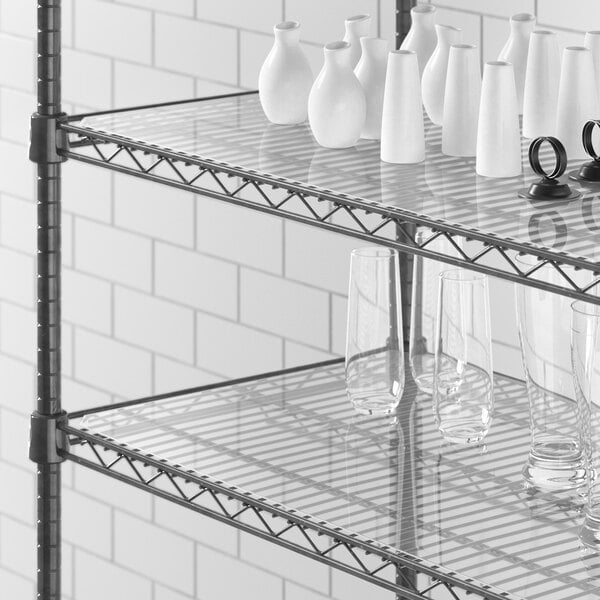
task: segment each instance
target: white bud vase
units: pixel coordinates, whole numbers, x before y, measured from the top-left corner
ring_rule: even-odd
[[[340,41],[327,44],[324,48],[324,65],[313,85],[308,98],[308,115],[311,128],[317,143],[328,148],[344,148],[352,146],[358,141],[366,119],[366,102],[364,90],[354,73],[351,63],[350,43]]]
[[[354,72],[364,89],[367,105],[367,114],[361,137],[367,139],[380,139],[381,133],[382,114],[389,42],[380,38],[368,37],[361,37],[362,56]]]
[[[530,40],[524,90],[523,113],[523,136],[527,138],[534,138],[544,136],[555,136],[556,110],[558,98],[558,89],[560,74],[560,56],[556,33],[546,30],[537,30],[531,33]]]
[[[490,61],[485,64],[482,82],[476,153],[476,172],[480,175],[497,178],[518,176],[522,170],[520,134],[518,107],[513,65],[502,61]]]
[[[586,120],[598,118],[599,103],[592,55],[590,50],[581,46],[568,46],[563,51],[559,88],[556,127],[556,136],[563,144],[567,152],[568,158],[574,160],[587,158],[582,141],[582,130]]]
[[[600,31],[589,31],[585,33],[584,46],[591,50],[595,69],[596,81],[599,97],[600,99]]]
[[[426,5],[419,5],[411,8],[411,27],[399,48],[403,50],[410,50],[416,52],[418,59],[419,71],[421,75],[425,67],[435,49],[437,42],[437,37],[435,29],[436,7],[427,3]]]
[[[464,44],[451,45],[449,56],[445,90],[442,132],[442,152],[447,155],[461,157],[472,157],[476,155],[477,133],[481,86],[481,78],[479,58],[479,52],[476,46]]]
[[[299,44],[299,33],[300,23],[293,21],[286,21],[274,26],[275,42],[260,70],[258,84],[260,101],[266,116],[272,122],[276,124],[295,124],[304,122],[307,117],[307,102],[313,79],[313,75],[308,61]]]
[[[367,14],[361,14],[350,17],[345,20],[345,34],[342,40],[350,44],[350,60],[352,69],[357,66],[361,56],[361,51],[360,38],[370,36],[371,20],[371,16]]]
[[[441,125],[443,117],[443,105],[450,45],[462,43],[462,29],[445,25],[434,25],[437,33],[437,45],[423,71],[422,80],[422,94],[424,107],[431,121],[437,125]]]
[[[381,147],[381,160],[390,163],[418,163],[424,161],[425,154],[423,114],[417,54],[412,51],[401,50],[390,52],[388,60],[383,108]]]
[[[523,99],[526,69],[530,35],[534,28],[536,20],[534,15],[527,13],[519,13],[512,16],[510,20],[510,35],[502,50],[498,56],[498,61],[505,61],[513,64],[519,109],[519,114],[523,113]]]

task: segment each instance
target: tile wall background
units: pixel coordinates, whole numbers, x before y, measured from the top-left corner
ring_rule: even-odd
[[[64,166],[64,405],[74,409],[342,355],[348,252],[357,242],[320,231],[70,162]],[[64,95],[66,111],[84,111],[255,88],[259,66],[271,46],[270,26],[284,18],[302,21],[304,46],[316,72],[320,65],[322,44],[343,35],[343,17],[369,11],[380,36],[394,38],[394,5],[388,0],[64,0]],[[64,469],[64,598],[71,600],[171,600],[253,598],[264,600],[391,599],[392,595],[319,565],[68,463]],[[35,4],[34,0],[0,0],[0,371],[0,594],[17,600],[33,598],[35,570],[34,503],[34,468],[27,460],[28,417],[35,397],[35,297],[34,280],[35,230],[34,171],[26,156],[29,114],[34,110]],[[483,59],[494,59],[507,34],[507,17],[518,11],[536,12],[540,24],[559,30],[562,43],[578,43],[585,28],[600,27],[600,13],[595,0],[444,0],[439,2],[439,21],[464,27],[466,40],[480,45]],[[495,281],[492,287],[496,367],[505,371],[519,370],[511,287]]]

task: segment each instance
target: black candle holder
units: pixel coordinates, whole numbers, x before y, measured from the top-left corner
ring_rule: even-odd
[[[585,123],[582,132],[582,141],[585,151],[593,160],[584,164],[577,170],[572,171],[568,174],[570,179],[583,183],[600,185],[600,157],[596,152],[593,145],[592,138],[593,131],[596,126],[600,127],[600,120],[590,120]]]
[[[519,191],[519,196],[532,200],[545,201],[566,201],[576,199],[581,197],[581,193],[576,190],[572,190],[568,184],[559,182],[559,179],[565,172],[567,164],[567,155],[564,145],[555,137],[547,136],[549,137],[539,137],[533,140],[529,147],[528,155],[530,164],[533,171],[542,177],[538,182],[532,183],[528,189],[523,189]],[[546,173],[540,162],[539,155],[540,149],[544,142],[548,142],[554,151],[555,155],[555,165],[552,172]]]

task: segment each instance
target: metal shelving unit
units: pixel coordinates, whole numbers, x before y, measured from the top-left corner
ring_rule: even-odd
[[[335,361],[66,415],[60,403],[60,197],[61,161],[78,160],[401,250],[408,276],[411,256],[420,255],[571,297],[600,304],[597,248],[600,238],[593,193],[571,203],[532,204],[516,196],[529,179],[491,180],[475,177],[473,160],[452,159],[439,153],[440,129],[427,124],[427,161],[421,165],[387,165],[379,161],[377,143],[361,141],[356,148],[336,152],[316,147],[306,127],[277,127],[267,124],[254,92],[68,117],[60,111],[60,0],[38,0],[38,111],[33,115],[31,157],[38,165],[38,405],[32,417],[30,456],[38,465],[38,597],[43,600],[60,599],[60,462],[71,460],[396,592],[402,599],[452,599],[472,597],[498,600],[596,598],[600,592],[586,576],[586,562],[577,555],[575,529],[578,507],[545,494],[527,495],[518,482],[520,463],[527,450],[524,383],[497,375],[499,416],[485,454],[472,449],[440,448],[427,410],[409,381],[396,422],[355,420],[344,397],[342,363]],[[407,32],[410,0],[397,0],[397,35]]]

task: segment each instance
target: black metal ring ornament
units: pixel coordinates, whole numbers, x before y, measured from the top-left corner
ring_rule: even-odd
[[[541,177],[540,181],[532,183],[528,189],[519,190],[519,196],[532,200],[549,201],[566,201],[579,198],[581,193],[570,188],[568,184],[557,181],[565,172],[567,165],[567,154],[564,145],[555,137],[548,136],[535,138],[529,147],[528,156],[532,170]],[[548,143],[554,151],[555,163],[553,170],[548,174],[541,164],[539,154],[543,143]]]
[[[593,143],[593,133],[595,128],[600,126],[600,120],[590,120],[585,123],[582,132],[582,141],[585,151],[593,160],[584,164],[577,170],[572,171],[568,174],[570,179],[584,183],[593,184],[600,184],[600,158],[595,149]]]

